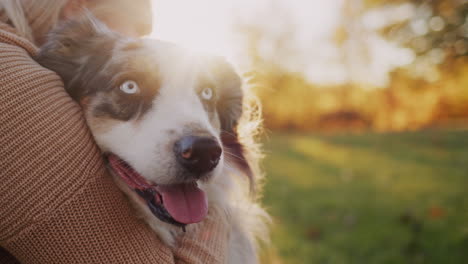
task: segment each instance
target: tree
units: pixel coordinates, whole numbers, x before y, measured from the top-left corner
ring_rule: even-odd
[[[425,77],[430,81],[435,81],[439,75],[433,70],[440,65],[448,68],[454,60],[468,55],[468,1],[464,0],[425,0],[421,1],[417,0],[366,0],[366,7],[370,10],[384,10],[393,7],[396,5],[405,6],[411,10],[412,15],[403,21],[397,21],[380,29],[380,33],[388,39],[397,43],[402,46],[410,48],[415,52],[416,56],[411,72],[417,77]]]

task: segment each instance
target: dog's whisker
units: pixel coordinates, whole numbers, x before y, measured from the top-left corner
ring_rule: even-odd
[[[242,161],[246,160],[245,159],[233,153],[229,152],[225,150],[225,154],[240,160]]]
[[[221,132],[225,133],[232,136],[236,137],[236,134],[232,132],[228,131],[224,129],[221,129]]]

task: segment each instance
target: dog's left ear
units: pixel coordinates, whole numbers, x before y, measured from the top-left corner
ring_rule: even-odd
[[[250,186],[253,191],[254,185],[253,173],[249,164],[245,156],[246,146],[243,145],[239,139],[238,127],[239,121],[242,115],[243,107],[243,98],[242,81],[240,77],[228,62],[222,58],[216,58],[214,64],[215,77],[218,79],[219,95],[217,106],[217,111],[220,119],[221,129],[221,138],[225,151],[225,157],[227,161],[234,165],[244,174],[249,177]]]
[[[63,23],[58,26],[49,34],[46,42],[40,49],[35,59],[41,65],[57,73],[63,80],[68,91],[75,100],[81,91],[79,85],[69,85],[77,77],[79,69],[83,66],[87,57],[91,54],[96,54],[95,59],[99,59],[106,60],[109,52],[113,47],[115,40],[115,34],[107,28],[107,26],[98,20],[87,10],[83,15]],[[98,71],[97,68],[92,70]]]

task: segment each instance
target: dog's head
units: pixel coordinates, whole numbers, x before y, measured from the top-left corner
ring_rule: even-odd
[[[62,78],[68,92],[84,109],[86,119],[96,141],[107,157],[112,171],[147,202],[153,213],[162,220],[179,226],[201,221],[207,213],[207,201],[204,193],[196,186],[199,181],[208,182],[223,170],[224,162],[228,159],[251,178],[251,171],[243,153],[243,148],[237,137],[237,123],[242,113],[243,94],[240,79],[231,66],[221,58],[198,56],[185,51],[172,44],[155,40],[139,40],[125,38],[111,31],[94,18],[88,18],[69,22],[51,33],[48,41],[42,48],[36,59],[41,65],[58,73]]]

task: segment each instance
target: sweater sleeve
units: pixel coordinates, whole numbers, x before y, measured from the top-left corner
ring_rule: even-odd
[[[7,250],[22,263],[173,263],[174,258],[170,249],[161,244],[155,235],[140,221],[134,217],[134,213],[123,195],[117,188],[107,173],[100,154],[87,128],[79,106],[71,100],[63,88],[63,84],[56,74],[41,67],[33,61],[28,53],[23,48],[13,45],[2,43],[0,47],[0,145],[0,245]]]
[[[105,168],[100,153],[86,125],[79,106],[68,96],[59,77],[54,73],[41,67],[31,59],[31,52],[2,38],[11,37],[10,33],[0,31],[0,218],[0,246],[22,263],[173,263],[182,258],[186,263],[216,263],[224,255],[225,227],[217,225],[205,227],[217,233],[204,247],[199,247],[197,235],[188,236],[175,253],[160,242],[154,233],[141,221],[135,217],[135,213],[124,196],[112,181]]]

